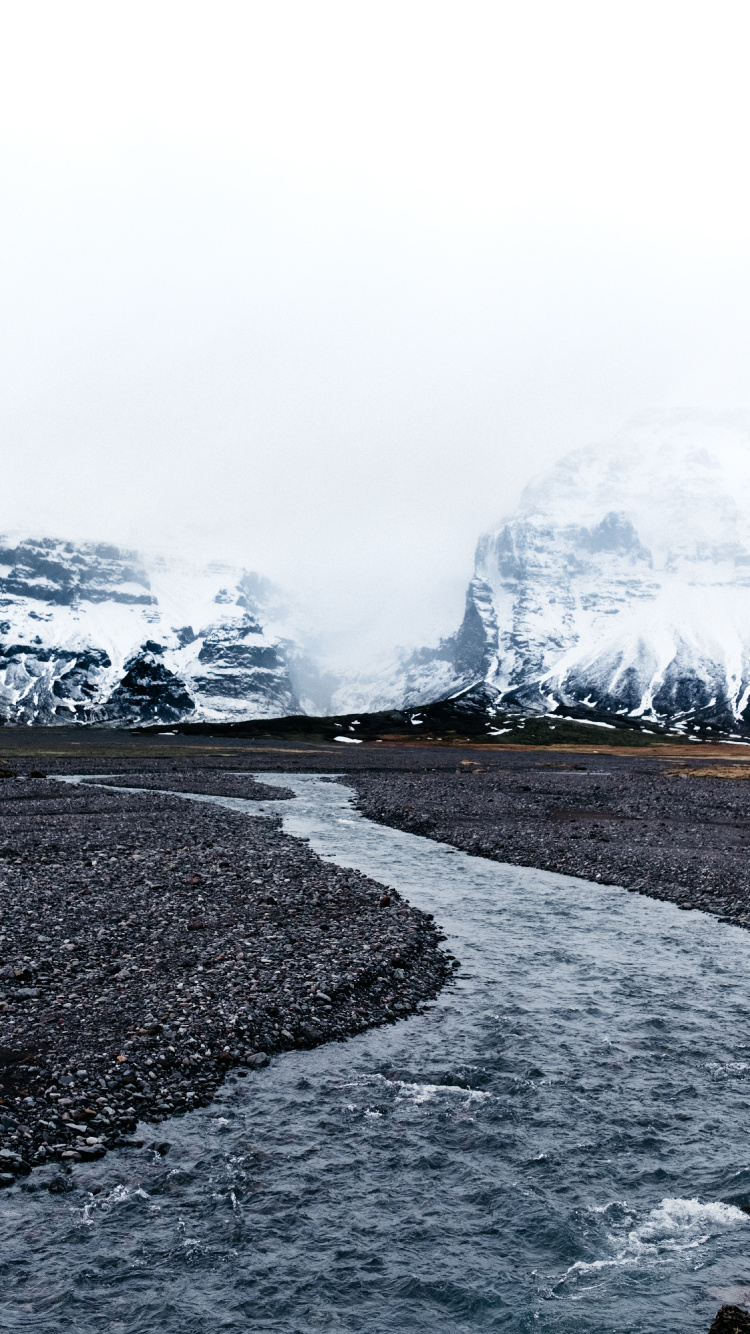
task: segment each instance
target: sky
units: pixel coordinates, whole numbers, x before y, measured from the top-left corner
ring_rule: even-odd
[[[0,14],[0,528],[108,541],[241,563],[264,573],[300,598],[335,651],[345,657],[375,644],[432,642],[458,623],[477,537],[515,507],[523,484],[570,449],[612,439],[629,421],[682,409],[750,418],[750,178],[748,164],[750,18],[743,4],[646,3],[471,3],[306,0],[94,3],[3,2]]]

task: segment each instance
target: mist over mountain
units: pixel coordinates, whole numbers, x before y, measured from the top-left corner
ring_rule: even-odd
[[[400,681],[404,702],[414,704],[478,687],[478,707],[494,702],[536,714],[569,708],[668,723],[682,731],[696,722],[732,730],[750,719],[750,440],[740,428],[676,419],[633,431],[608,446],[575,450],[526,487],[517,511],[480,539],[463,621],[457,633],[434,650],[411,655],[401,668]],[[365,707],[363,682],[354,706]]]
[[[684,730],[700,725],[742,731],[750,717],[750,443],[738,427],[677,418],[630,432],[609,445],[575,450],[527,486],[517,510],[479,540],[462,625],[436,647],[398,653],[386,644],[357,669],[319,666],[313,616],[300,614],[264,576],[234,566],[135,554],[109,545],[29,537],[3,540],[0,552],[0,717],[11,723],[231,721],[299,713],[339,713],[409,707],[465,693],[481,711],[501,706],[527,713],[614,714]]]

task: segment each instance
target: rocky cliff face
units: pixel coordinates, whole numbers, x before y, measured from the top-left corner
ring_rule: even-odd
[[[611,713],[688,730],[696,724],[744,731],[750,719],[750,439],[739,432],[678,423],[642,431],[607,448],[576,451],[526,489],[519,512],[480,540],[463,623],[456,636],[441,647],[434,675],[442,675],[447,652],[453,668],[452,692],[482,683],[492,688],[498,702],[532,712],[565,711]]]
[[[157,559],[146,560],[112,546],[27,538],[17,542],[0,541],[0,717],[5,722],[37,725],[76,722],[168,723],[187,718],[211,720],[277,716],[301,711],[290,677],[287,659],[292,647],[268,627],[274,590],[257,575],[218,566],[199,569]]]

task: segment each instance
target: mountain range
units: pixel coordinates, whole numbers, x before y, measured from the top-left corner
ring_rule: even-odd
[[[221,564],[203,566],[128,552],[113,546],[45,538],[0,539],[0,716],[5,722],[33,724],[218,722],[319,712],[331,714],[417,706],[452,697],[485,716],[489,731],[497,714],[611,718],[683,732],[710,728],[743,737],[750,721],[750,441],[739,428],[677,418],[631,431],[608,445],[575,450],[529,484],[514,511],[479,541],[462,624],[438,645],[387,655],[376,668],[325,681],[280,595],[264,576]]]

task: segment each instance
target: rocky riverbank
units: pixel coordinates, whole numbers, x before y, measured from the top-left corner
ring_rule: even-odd
[[[87,1161],[130,1139],[144,1122],[156,1128],[164,1119],[208,1103],[229,1067],[248,1075],[277,1052],[346,1037],[413,1012],[435,996],[450,973],[451,961],[438,947],[441,937],[432,920],[365,876],[321,862],[302,841],[285,836],[277,822],[146,791],[135,793],[76,786],[36,776],[0,779],[0,1184],[8,1185],[40,1163]],[[259,798],[284,796],[278,789],[261,788],[248,777],[196,772],[123,776],[122,783]]]
[[[513,864],[532,866],[605,884],[616,884],[689,908],[699,908],[744,926],[750,922],[750,765],[681,765],[674,761],[643,761],[598,755],[558,758],[513,755],[491,765],[480,758],[459,763],[458,771],[351,772],[345,780],[358,791],[360,809],[369,817],[392,826],[443,841],[468,852]]]
[[[433,922],[372,881],[321,862],[302,841],[283,836],[278,822],[170,797],[164,790],[279,800],[281,790],[261,787],[242,770],[343,772],[368,817],[495,859],[612,883],[750,925],[750,766],[643,756],[456,751],[377,747],[251,748],[204,758],[176,737],[173,763],[151,754],[118,759],[119,776],[104,775],[113,762],[81,754],[75,737],[53,765],[61,773],[85,769],[102,786],[68,786],[25,763],[21,775],[0,778],[0,1180],[6,1185],[38,1163],[95,1157],[173,1116],[210,1100],[228,1068],[247,1075],[278,1051],[338,1039],[412,1012],[436,995],[453,966]]]

